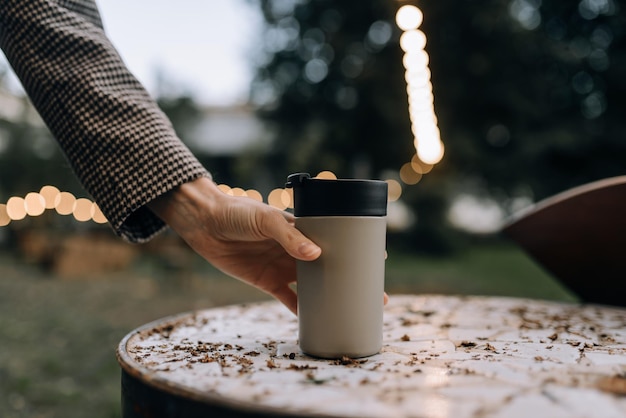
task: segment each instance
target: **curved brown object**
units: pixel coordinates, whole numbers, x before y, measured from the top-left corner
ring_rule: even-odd
[[[532,257],[585,302],[626,306],[626,176],[619,176],[590,183],[574,188],[544,200],[517,214],[503,227],[503,232],[515,241]]]

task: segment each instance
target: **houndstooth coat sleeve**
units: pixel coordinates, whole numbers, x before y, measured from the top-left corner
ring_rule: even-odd
[[[128,70],[105,34],[95,0],[0,0],[0,46],[36,108],[61,146],[81,182],[96,201],[118,235],[131,242],[144,242],[166,226],[146,208],[146,203],[181,184],[209,174],[175,134],[169,121],[137,80]]]

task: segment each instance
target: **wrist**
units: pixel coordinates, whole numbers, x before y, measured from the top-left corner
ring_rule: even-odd
[[[223,193],[212,180],[206,177],[201,177],[181,185],[149,202],[147,206],[151,211],[171,227],[178,232],[183,232],[179,230],[189,223],[189,219],[198,219],[201,215],[208,216],[219,206],[218,202],[220,198],[225,197]]]

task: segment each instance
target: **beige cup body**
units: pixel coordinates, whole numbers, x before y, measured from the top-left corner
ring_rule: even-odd
[[[367,217],[329,216],[325,217],[296,217],[296,227],[314,242],[322,248],[322,254],[317,261],[297,263],[297,279],[299,334],[300,347],[304,353],[323,358],[339,358],[343,356],[354,358],[377,354],[382,346],[383,305],[386,233],[386,217]]]

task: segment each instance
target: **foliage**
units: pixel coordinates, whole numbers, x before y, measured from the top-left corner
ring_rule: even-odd
[[[446,154],[443,161],[417,185],[405,187],[403,198],[417,214],[418,224],[404,239],[413,247],[447,250],[454,239],[446,217],[449,201],[462,192],[494,199],[509,213],[517,208],[517,201],[536,201],[582,183],[625,173],[626,163],[623,158],[626,142],[622,140],[625,84],[621,75],[626,67],[624,8],[615,0],[508,0],[372,1],[344,0],[338,3],[325,0],[259,0],[267,25],[264,42],[267,57],[260,65],[251,96],[263,105],[259,115],[280,126],[274,149],[286,171],[333,170],[343,176],[381,176],[382,169],[396,170],[413,155],[398,30],[393,22],[396,9],[405,3],[420,6],[425,17],[421,29],[427,35],[436,111]],[[339,91],[350,91],[354,101],[342,101]],[[358,72],[349,64],[359,62]],[[389,38],[376,37],[389,32]]]
[[[264,42],[266,62],[260,69],[252,88],[252,98],[261,106],[260,115],[267,120],[276,122],[277,132],[274,150],[275,158],[283,172],[331,170],[342,176],[378,176],[381,170],[391,167],[397,167],[410,158],[412,141],[406,109],[403,105],[406,101],[405,83],[402,74],[401,54],[397,46],[400,33],[392,24],[395,8],[393,2],[381,0],[367,2],[353,1],[332,2],[328,1],[295,2],[289,7],[285,7],[287,3],[263,0],[260,5],[268,26]]]
[[[447,165],[454,168],[457,176],[473,178],[495,197],[509,198],[522,193],[538,200],[581,183],[624,173],[626,166],[622,157],[626,144],[620,137],[625,125],[620,113],[626,99],[622,77],[626,56],[624,49],[624,10],[611,1],[517,0],[510,1],[492,0],[488,2],[461,1],[451,7],[445,2],[423,2],[425,18],[423,30],[428,34],[436,102],[443,138],[447,145]]]
[[[29,191],[38,191],[43,184],[44,179],[54,179],[55,185],[61,189],[84,195],[83,187],[77,181],[71,168],[60,150],[54,142],[50,133],[35,113],[32,107],[26,98],[11,97],[12,105],[19,106],[19,117],[15,120],[5,120],[0,118],[0,199],[2,203],[12,195],[19,195],[23,196]]]

